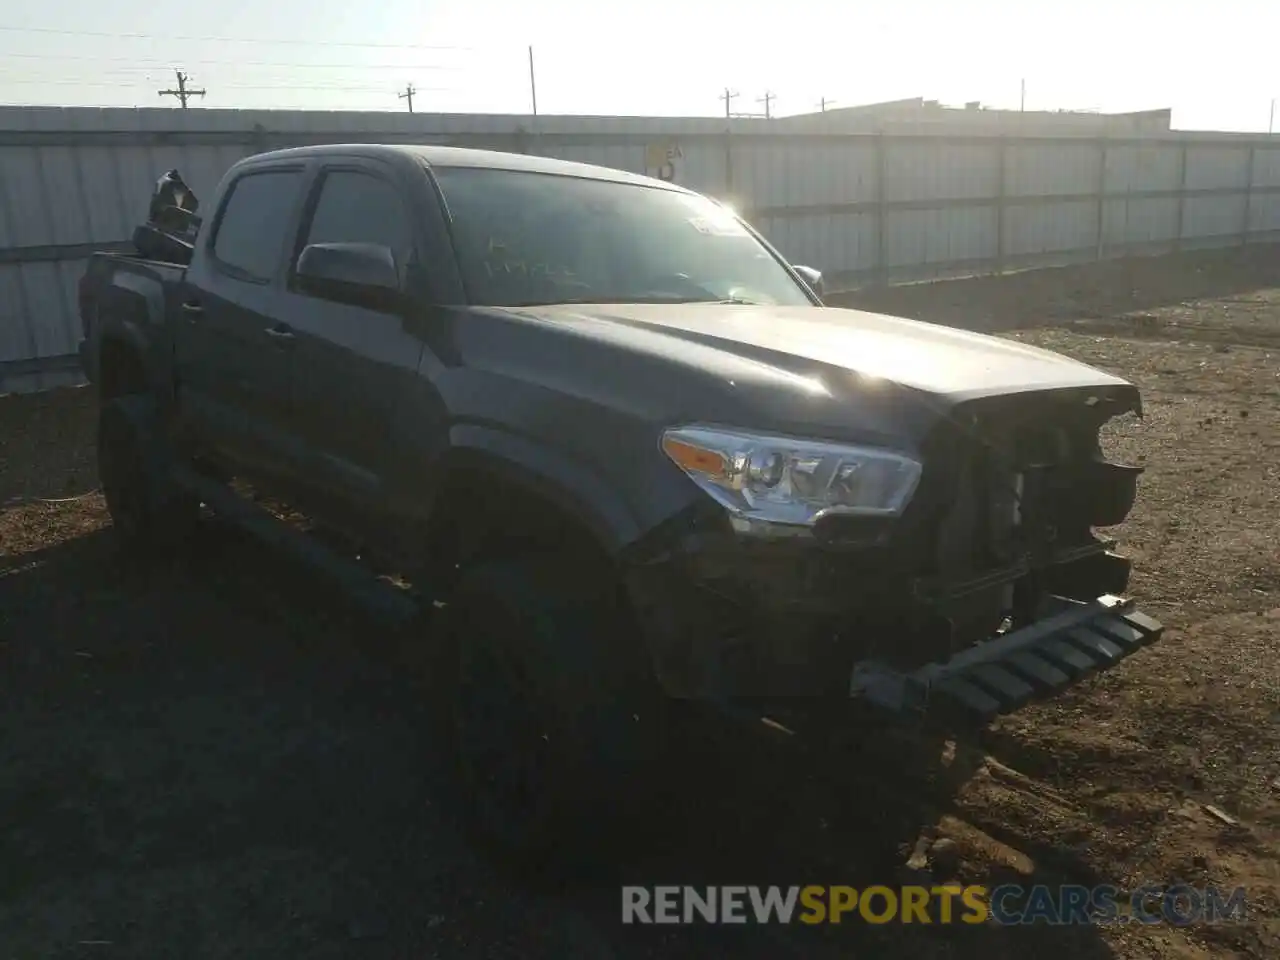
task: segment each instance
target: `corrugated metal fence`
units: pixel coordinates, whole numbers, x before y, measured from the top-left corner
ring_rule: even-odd
[[[74,290],[89,252],[126,244],[160,172],[176,167],[206,202],[226,168],[243,156],[279,147],[324,142],[436,142],[534,153],[653,173],[667,161],[677,183],[733,201],[791,261],[819,267],[836,288],[1280,239],[1280,140],[1230,134],[1177,134],[1143,138],[877,133],[789,134],[762,120],[687,119],[146,109],[0,108],[0,117],[0,391],[54,383],[80,338]]]

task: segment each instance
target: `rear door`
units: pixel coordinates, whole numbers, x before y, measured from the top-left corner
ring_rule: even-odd
[[[207,237],[202,237],[182,290],[175,330],[175,361],[181,408],[200,441],[252,478],[267,479],[296,471],[297,443],[289,436],[288,421],[294,341],[276,320],[288,252],[302,206],[305,168],[297,164],[249,167],[229,184]]]
[[[328,299],[300,291],[290,276],[282,292],[281,308],[295,335],[292,405],[295,431],[306,449],[312,509],[330,523],[365,537],[385,520],[386,484],[392,458],[396,457],[393,422],[399,403],[416,377],[424,342],[406,330],[402,314]],[[307,244],[357,242],[380,244],[392,249],[405,291],[411,288],[421,265],[417,232],[405,191],[392,168],[372,159],[336,158],[323,166],[311,190],[291,258],[293,265]]]

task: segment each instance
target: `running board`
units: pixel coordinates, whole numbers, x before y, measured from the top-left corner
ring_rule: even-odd
[[[172,468],[171,477],[174,483],[208,505],[217,515],[335,582],[357,602],[380,620],[393,627],[404,625],[419,614],[419,604],[403,590],[387,582],[359,563],[344,557],[303,532],[292,527],[265,509],[241,497],[225,484],[204,476],[185,466]]]
[[[1014,711],[1031,701],[1057,695],[1086,677],[1107,669],[1160,638],[1164,628],[1158,621],[1136,610],[1131,600],[1109,595],[1087,603],[1054,598],[1064,608],[1024,627],[966,649],[943,663],[932,663],[906,674],[872,662],[855,666],[849,694],[897,713],[935,716],[970,723],[985,723],[1000,715]]]

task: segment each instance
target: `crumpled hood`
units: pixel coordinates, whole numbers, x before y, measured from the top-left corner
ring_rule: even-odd
[[[797,373],[787,358],[807,360],[890,381],[954,403],[989,396],[1058,389],[1098,387],[1132,389],[1126,381],[1069,358],[1003,338],[973,333],[935,324],[849,309],[692,303],[688,304],[582,304],[511,309],[509,313],[578,327],[587,336],[594,332],[634,349],[672,352],[672,338],[767,363],[780,363]]]

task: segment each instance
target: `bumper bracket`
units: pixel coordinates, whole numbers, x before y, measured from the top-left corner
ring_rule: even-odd
[[[1023,627],[961,651],[943,663],[932,663],[906,674],[871,662],[857,665],[852,676],[849,695],[898,713],[942,716],[952,720],[983,723],[1032,701],[1056,695],[1085,677],[1108,668],[1160,638],[1164,628],[1159,622],[1135,609],[1132,601],[1108,594],[1089,603],[1055,598],[1058,610]]]

